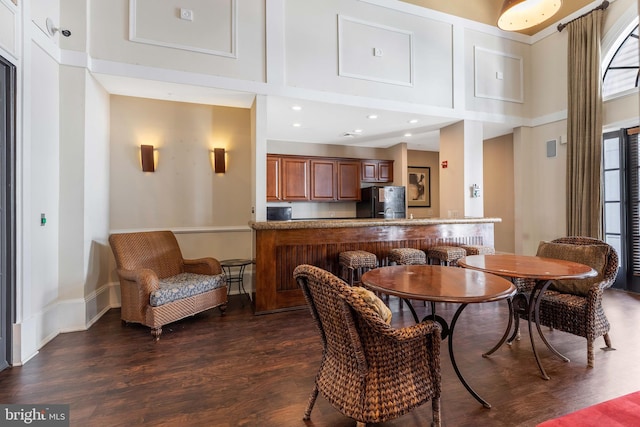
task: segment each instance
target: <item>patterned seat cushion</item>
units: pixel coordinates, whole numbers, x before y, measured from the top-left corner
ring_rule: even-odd
[[[466,251],[462,247],[456,246],[435,246],[428,249],[427,253],[427,257],[437,259],[448,262],[456,261],[461,258],[466,256]]]
[[[176,275],[159,280],[159,289],[151,293],[150,298],[150,306],[160,306],[178,300],[207,292],[225,285],[226,281],[224,274],[214,275],[203,275],[191,273],[183,273]]]
[[[478,255],[495,254],[495,250],[494,248],[490,246],[480,245],[461,245],[460,247],[466,250],[466,255]]]
[[[354,250],[352,251],[344,251],[339,254],[339,263],[349,268],[377,268],[377,258],[375,254],[366,251],[360,250]]]
[[[394,262],[401,265],[421,265],[426,264],[426,255],[424,251],[418,249],[410,248],[396,248],[391,250],[388,256],[389,262]]]

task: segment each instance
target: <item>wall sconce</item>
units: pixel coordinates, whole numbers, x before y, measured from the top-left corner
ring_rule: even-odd
[[[215,173],[225,173],[226,171],[225,156],[225,149],[223,148],[215,148],[214,151],[214,169]]]
[[[141,150],[141,154],[142,172],[155,172],[154,150],[154,146],[150,145],[141,145],[140,150]]]
[[[541,23],[551,18],[560,8],[562,4],[562,0],[505,0],[503,4],[497,24],[500,29],[508,31],[517,31],[532,27]]]

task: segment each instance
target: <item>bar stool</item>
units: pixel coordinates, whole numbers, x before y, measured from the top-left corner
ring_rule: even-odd
[[[426,255],[424,251],[418,249],[410,248],[395,248],[390,251],[388,255],[388,259],[389,263],[394,263],[400,265],[422,265],[427,264],[426,259]]]
[[[352,287],[357,276],[358,281],[364,272],[377,267],[378,261],[375,254],[361,250],[354,250],[352,251],[339,252],[339,264],[341,268],[341,273],[347,272],[346,276],[342,273],[342,278],[349,283]]]
[[[495,254],[495,250],[494,247],[482,245],[460,245],[460,247],[465,249],[467,255],[478,255]]]
[[[430,264],[434,264],[437,260],[438,265],[453,266],[457,266],[457,260],[467,255],[466,250],[459,246],[448,246],[444,245],[442,246],[435,246],[428,249],[426,254]]]

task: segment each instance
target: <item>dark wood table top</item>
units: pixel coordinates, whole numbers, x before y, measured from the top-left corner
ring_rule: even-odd
[[[495,275],[478,271],[456,267],[428,265],[399,265],[376,268],[367,272],[362,276],[362,283],[370,289],[403,298],[436,302],[467,303],[475,303],[496,301],[511,297],[516,293],[516,288],[510,281]]]
[[[514,278],[529,278],[541,280],[578,279],[594,277],[598,274],[593,268],[579,263],[557,259],[534,256],[507,254],[493,254],[491,255],[473,255],[464,257],[457,261],[458,265],[466,268]]]

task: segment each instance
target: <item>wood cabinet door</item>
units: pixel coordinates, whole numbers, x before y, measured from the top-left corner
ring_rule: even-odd
[[[361,197],[360,192],[360,172],[361,164],[357,161],[340,161],[337,163],[338,175],[338,189],[337,200],[348,200],[359,201]]]
[[[280,180],[280,157],[272,156],[267,156],[266,175],[267,173],[267,184],[266,193],[267,201],[281,201]]]
[[[331,201],[336,200],[336,162],[332,160],[316,159],[312,159],[310,162],[311,190],[310,188],[311,195],[309,199],[319,201]]]
[[[361,160],[361,181],[366,182],[377,182],[378,170],[378,162],[373,160]]]
[[[282,200],[289,201],[300,201],[309,200],[309,161],[305,158],[291,158],[283,157],[281,160],[281,190]]]
[[[379,182],[393,182],[393,161],[380,161],[378,164],[378,176]]]
[[[361,171],[362,175],[361,178],[362,182],[377,182],[384,183],[393,181],[393,160],[361,160]]]

